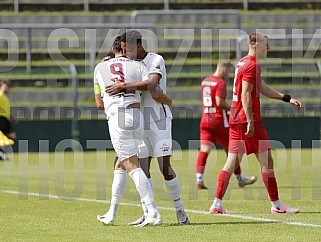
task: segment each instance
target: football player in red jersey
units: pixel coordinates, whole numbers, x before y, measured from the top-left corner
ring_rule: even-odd
[[[210,208],[209,213],[214,214],[222,214],[226,213],[222,205],[222,199],[228,186],[231,174],[233,172],[236,160],[241,161],[243,154],[255,154],[261,166],[261,173],[263,182],[268,192],[271,203],[271,213],[298,213],[300,209],[291,208],[287,207],[279,200],[277,184],[273,168],[273,160],[271,155],[269,139],[260,114],[260,94],[270,98],[288,102],[300,109],[302,106],[300,102],[287,94],[283,94],[267,86],[263,80],[261,74],[260,59],[266,58],[269,48],[268,37],[262,33],[258,32],[253,32],[248,39],[249,51],[248,55],[242,58],[236,66],[233,90],[233,101],[231,107],[229,124],[230,122],[228,155],[227,160],[218,178],[217,188],[215,198]]]
[[[227,113],[230,109],[230,105],[226,101],[227,92],[225,79],[229,77],[229,72],[233,66],[229,61],[221,60],[217,65],[216,70],[213,75],[206,77],[201,84],[201,92],[203,105],[202,112],[202,116],[200,124],[200,138],[201,148],[196,163],[196,182],[195,189],[207,189],[203,181],[203,175],[208,155],[215,143],[219,144],[227,152],[229,137],[229,130],[228,117]],[[236,162],[234,173],[237,177],[240,188],[246,185],[252,184],[258,179],[254,176],[250,177],[243,176],[238,162]]]

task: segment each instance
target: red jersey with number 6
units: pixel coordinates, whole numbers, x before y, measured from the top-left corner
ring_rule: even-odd
[[[211,127],[214,123],[215,119],[219,118],[224,120],[225,127],[228,127],[227,116],[226,111],[217,106],[215,99],[216,95],[222,98],[226,98],[227,93],[226,88],[226,82],[218,76],[214,76],[212,75],[207,77],[202,81],[201,86],[201,92],[203,104],[202,113],[202,118],[201,123],[203,123],[203,125]]]
[[[233,99],[230,112],[230,119],[229,121],[230,125],[237,124],[247,123],[247,119],[244,111],[241,98],[242,90],[242,81],[250,82],[253,86],[251,95],[252,99],[252,105],[253,121],[261,120],[260,109],[260,88],[262,80],[261,70],[260,66],[256,60],[253,56],[247,55],[240,60],[237,65],[235,70],[235,74],[233,90]]]

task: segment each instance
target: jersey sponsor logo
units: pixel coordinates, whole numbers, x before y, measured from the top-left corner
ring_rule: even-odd
[[[217,86],[217,82],[207,81],[203,81],[201,84],[201,85],[208,86]]]
[[[162,143],[164,144],[160,147],[160,149],[162,152],[166,152],[170,150],[169,144],[168,146],[166,143]]]

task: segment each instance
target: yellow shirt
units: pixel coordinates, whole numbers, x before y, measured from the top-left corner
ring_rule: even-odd
[[[8,119],[9,121],[10,119],[10,103],[8,98],[6,94],[1,92],[0,93],[0,116],[2,116]]]

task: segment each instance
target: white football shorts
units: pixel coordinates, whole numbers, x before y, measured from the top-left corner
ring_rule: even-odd
[[[172,118],[163,118],[165,119],[158,120],[154,122],[149,122],[144,124],[143,143],[139,147],[139,158],[145,158],[150,156],[155,157],[172,156]]]
[[[115,151],[120,161],[124,161],[126,159],[135,155],[138,155],[139,151],[138,146],[142,143],[144,122],[143,121],[143,116],[139,108],[119,108],[119,111],[111,114],[108,120],[109,131],[112,143]]]

